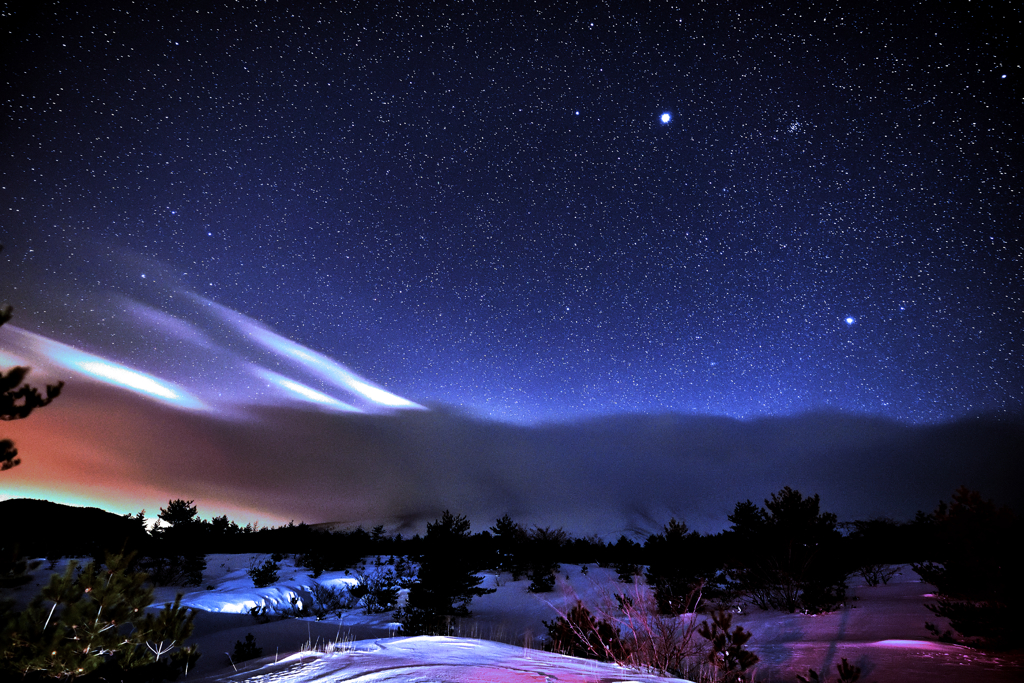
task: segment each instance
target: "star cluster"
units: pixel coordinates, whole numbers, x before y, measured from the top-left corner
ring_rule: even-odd
[[[1020,63],[1009,56],[1018,13],[1007,2],[963,11],[933,0],[908,6],[802,2],[774,8],[735,3],[651,3],[642,9],[578,3],[206,3],[114,3],[44,3],[5,12],[0,186],[3,298],[17,305],[18,325],[129,363],[168,354],[122,342],[134,300],[165,309],[176,287],[230,308],[422,405],[450,404],[485,417],[529,423],[624,412],[675,412],[750,417],[828,408],[924,423],[984,412],[1021,413],[1024,273],[1020,232]]]

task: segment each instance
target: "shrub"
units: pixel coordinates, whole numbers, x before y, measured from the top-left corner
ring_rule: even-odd
[[[694,637],[697,631],[696,622],[686,614],[693,611],[700,598],[698,590],[680,601],[684,611],[668,616],[661,614],[653,590],[635,578],[632,592],[614,595],[614,605],[607,599],[592,612],[577,598],[573,608],[550,623],[546,622],[553,650],[575,656],[615,662],[621,666],[668,675],[704,681],[706,668],[705,645]]]
[[[362,575],[358,577],[357,584],[348,590],[353,599],[362,602],[366,614],[384,613],[394,609],[398,601],[400,586],[398,576],[389,569],[369,577]]]
[[[353,607],[356,600],[349,590],[327,586],[314,582],[310,590],[312,601],[311,611],[319,620],[330,614],[339,614],[343,610]]]
[[[266,559],[261,565],[258,558],[253,558],[250,562],[247,574],[253,581],[255,586],[259,588],[270,586],[279,580],[278,574],[280,567],[276,562],[271,559]]]
[[[245,638],[244,642],[240,641],[236,641],[234,648],[234,654],[232,658],[233,662],[241,662],[261,657],[263,652],[262,648],[257,647],[255,638],[252,633],[248,633]]]
[[[847,585],[845,581],[846,575],[844,571],[839,573],[819,570],[804,577],[801,588],[800,603],[804,611],[811,614],[815,614],[833,611],[839,608],[845,602]]]
[[[861,567],[856,573],[863,577],[869,586],[876,587],[881,583],[887,585],[888,581],[899,573],[899,567],[885,564],[868,564]]]
[[[21,555],[16,547],[14,548],[0,548],[0,588],[8,588],[23,585],[30,582],[32,578],[29,572],[37,568],[41,563],[37,561],[30,561]],[[51,565],[51,569],[55,561]]]
[[[449,636],[454,634],[454,615],[441,613],[423,607],[406,605],[396,611],[395,618],[401,625],[403,635],[432,635]]]
[[[848,663],[847,659],[843,658],[837,666],[837,671],[839,675],[836,683],[854,683],[859,680],[861,669]],[[824,683],[825,679],[819,677],[818,673],[814,670],[810,669],[808,678],[798,674],[797,678],[800,683]]]
[[[582,602],[577,600],[575,606],[566,613],[560,615],[552,622],[543,621],[551,640],[551,647],[554,652],[577,657],[619,662],[626,659],[628,651],[622,641],[616,628],[606,620],[596,618]]]
[[[254,605],[248,609],[248,614],[253,617],[257,624],[264,624],[268,623],[274,619],[274,616],[271,612],[269,606],[264,604],[265,605]]]
[[[627,595],[616,595],[618,611],[622,618],[629,656],[625,663],[646,670],[653,670],[661,674],[687,678],[693,676],[694,660],[700,660],[701,646],[694,638],[697,628],[696,620],[688,617],[688,613],[695,611],[700,601],[700,587],[695,588],[689,595],[678,600],[677,610],[668,616],[661,612],[655,592],[636,578],[632,592]]]
[[[315,579],[320,577],[324,571],[330,568],[331,562],[327,554],[321,549],[315,549],[308,552],[297,555],[295,559],[296,565],[310,570],[311,577]]]
[[[298,595],[293,595],[289,597],[289,606],[280,612],[282,618],[305,618],[314,614],[309,601],[303,602]]]

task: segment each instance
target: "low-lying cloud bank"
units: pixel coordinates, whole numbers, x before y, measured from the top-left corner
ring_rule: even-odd
[[[170,498],[195,499],[205,517],[222,510],[243,523],[250,519],[385,524],[391,529],[419,530],[446,508],[468,515],[478,531],[506,513],[527,524],[564,526],[576,534],[646,533],[657,529],[673,516],[704,532],[722,530],[736,502],[749,499],[759,502],[785,485],[821,495],[823,507],[845,520],[886,516],[905,521],[922,509],[929,511],[963,484],[1020,511],[1024,422],[986,417],[933,426],[910,426],[879,418],[830,413],[741,421],[725,418],[670,415],[609,417],[584,422],[527,427],[482,421],[439,408],[382,415],[343,413],[300,407],[251,406],[245,419],[224,419],[214,414],[176,409],[101,383],[70,382],[58,402],[22,421],[5,424],[5,435],[15,439],[25,463],[1,476],[0,492],[6,496],[35,495],[61,501],[85,498],[124,511],[146,507],[151,515]]]

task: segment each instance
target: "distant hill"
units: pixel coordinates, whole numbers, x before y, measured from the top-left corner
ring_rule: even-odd
[[[0,527],[0,548],[8,552],[17,547],[20,553],[32,557],[43,557],[51,553],[72,556],[84,556],[108,550],[117,552],[126,547],[139,548],[147,538],[136,521],[93,507],[76,507],[37,499],[12,499],[0,502],[0,518],[5,521]]]

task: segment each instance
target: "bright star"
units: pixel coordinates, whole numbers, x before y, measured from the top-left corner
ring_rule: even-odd
[[[660,119],[663,124],[666,124],[670,122],[672,117],[670,113],[669,112],[665,112],[661,115]]]
[[[850,316],[845,318],[845,323],[848,325],[852,325],[856,323],[856,319],[854,317]]]

